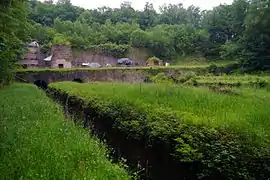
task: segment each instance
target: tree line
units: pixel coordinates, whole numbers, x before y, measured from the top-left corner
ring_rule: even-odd
[[[36,0],[5,0],[1,2],[1,34],[0,42],[1,58],[8,59],[8,62],[19,55],[18,48],[22,42],[33,40],[37,40],[40,44],[43,53],[49,52],[52,44],[66,44],[78,49],[92,49],[99,52],[119,57],[124,56],[127,51],[130,47],[145,48],[149,50],[157,57],[168,60],[182,59],[180,57],[186,56],[234,60],[256,69],[266,68],[270,63],[270,0],[236,0],[230,5],[222,4],[210,10],[203,10],[198,7],[190,6],[186,8],[181,4],[170,4],[161,6],[157,12],[151,3],[146,3],[143,10],[135,10],[130,2],[123,2],[119,8],[102,7],[94,9],[85,9],[72,5],[70,0],[59,0],[55,3],[51,0],[40,2]],[[9,58],[6,52],[15,52]],[[9,34],[13,39],[9,38]]]

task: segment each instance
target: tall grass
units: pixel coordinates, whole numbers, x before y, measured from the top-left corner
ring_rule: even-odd
[[[0,90],[0,109],[1,147],[0,152],[1,156],[0,163],[0,173],[1,179],[69,179],[97,179],[101,180],[112,179],[131,179],[122,168],[115,164],[113,164],[106,158],[107,152],[106,148],[99,142],[94,137],[90,137],[87,131],[70,123],[66,123],[60,108],[41,91],[32,85],[22,84],[14,84]]]
[[[124,99],[132,103],[148,105],[154,108],[164,107],[169,111],[184,113],[188,114],[190,118],[183,118],[184,123],[201,124],[212,127],[223,127],[233,129],[240,133],[243,133],[253,138],[269,144],[270,126],[270,99],[268,95],[263,98],[252,95],[253,90],[249,90],[246,96],[246,89],[239,96],[214,93],[205,88],[190,88],[171,85],[153,84],[116,84],[106,83],[86,84],[82,84],[66,82],[56,83],[50,86],[61,89],[70,93],[81,97],[88,98],[95,96],[107,100],[113,97],[117,99]],[[264,99],[268,97],[268,101]]]
[[[196,79],[199,83],[216,83],[220,82],[225,84],[230,83],[238,83],[238,82],[242,84],[250,84],[255,83],[259,81],[265,81],[266,83],[270,83],[270,76],[266,76],[248,75],[241,75],[237,76],[235,75],[233,76],[224,75],[220,76],[197,76]]]

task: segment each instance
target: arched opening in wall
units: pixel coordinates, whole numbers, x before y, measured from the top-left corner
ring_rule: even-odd
[[[72,80],[74,81],[72,82],[83,83],[83,80],[78,78],[76,78]]]
[[[42,89],[47,89],[48,88],[48,84],[44,81],[42,80],[38,80],[33,83],[38,87]]]

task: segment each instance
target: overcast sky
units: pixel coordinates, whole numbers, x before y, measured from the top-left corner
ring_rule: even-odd
[[[229,4],[233,2],[233,0],[127,0],[131,2],[132,2],[132,7],[139,10],[142,9],[143,9],[144,5],[146,2],[150,2],[153,3],[154,6],[157,11],[159,9],[157,8],[165,3],[170,3],[174,4],[183,3],[185,7],[186,7],[193,4],[193,5],[198,6],[202,9],[210,9],[215,6],[218,6],[221,2],[222,4],[224,3]],[[71,0],[72,4],[78,6],[88,9],[91,9],[103,6],[105,5],[110,7],[115,8],[120,7],[121,2],[123,2],[123,0]]]

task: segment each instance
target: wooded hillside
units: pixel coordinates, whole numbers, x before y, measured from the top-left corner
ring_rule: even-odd
[[[6,0],[0,3],[1,7],[0,20],[1,21],[0,40],[1,73],[9,70],[22,54],[22,44],[33,40],[37,40],[41,46],[42,52],[49,52],[52,44],[63,44],[70,45],[74,48],[92,50],[109,55],[121,57],[132,47],[149,49],[157,57],[171,61],[176,61],[184,57],[196,57],[209,59],[228,60],[233,60],[240,62],[253,69],[262,69],[269,68],[270,62],[270,4],[269,0],[236,0],[230,5],[221,5],[210,10],[203,10],[197,7],[193,6],[186,8],[181,4],[169,4],[161,7],[158,11],[153,8],[153,4],[147,3],[142,11],[135,10],[130,2],[123,2],[119,8],[102,7],[95,9],[87,10],[80,7],[73,6],[69,0],[59,0],[54,3],[50,0],[44,2],[40,2],[36,0],[27,1],[11,0]]]
[[[33,24],[31,37],[39,41],[42,45],[44,51],[48,50],[52,44],[58,43],[63,44],[69,44],[75,48],[84,49],[96,49],[112,53],[117,56],[121,56],[130,46],[140,48],[147,48],[151,50],[156,57],[172,60],[180,56],[196,56],[209,58],[248,61],[258,68],[265,64],[269,64],[270,44],[270,9],[268,0],[236,0],[230,5],[221,5],[211,10],[206,11],[194,6],[184,8],[182,4],[170,4],[160,7],[158,13],[153,7],[152,3],[146,3],[143,11],[135,10],[130,2],[123,2],[119,8],[101,7],[97,9],[88,10],[71,5],[70,0],[60,0],[55,4],[50,1],[40,2],[33,0],[30,3],[30,18]]]

